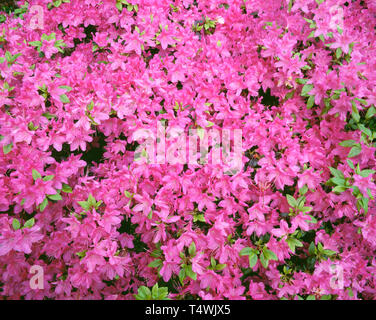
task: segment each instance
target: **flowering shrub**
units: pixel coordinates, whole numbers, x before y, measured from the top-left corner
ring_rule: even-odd
[[[0,295],[6,299],[376,299],[376,229],[375,184],[376,94],[375,1],[313,0],[29,0],[3,3],[0,19]],[[160,122],[168,128],[179,127],[186,133],[192,128],[201,133],[208,128],[242,130],[242,169],[238,172],[226,171],[222,163],[153,163],[135,160],[140,154],[135,133],[143,127],[155,133]],[[32,286],[30,268],[40,266],[43,271],[42,283]],[[174,139],[166,139],[166,145],[174,150]],[[212,156],[214,148],[211,144],[206,153]],[[143,149],[140,157],[150,157]]]

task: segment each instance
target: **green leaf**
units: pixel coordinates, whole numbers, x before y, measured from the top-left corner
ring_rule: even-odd
[[[368,128],[367,128],[362,124],[358,124],[358,128],[366,135],[371,138],[373,134],[371,130]]]
[[[314,242],[311,242],[309,248],[309,253],[310,255],[314,255],[316,251],[316,248]]]
[[[366,116],[365,116],[367,120],[371,118],[376,114],[376,110],[374,106],[371,106],[367,111]]]
[[[69,93],[72,89],[72,87],[63,85],[61,86],[59,86],[59,88],[67,90]]]
[[[361,150],[361,146],[359,145],[355,145],[357,146],[352,147],[348,155],[348,158],[351,158],[356,156],[360,154],[362,149]]]
[[[311,109],[313,107],[315,100],[315,96],[313,95],[311,95],[308,100],[307,103],[307,109]]]
[[[364,177],[368,177],[370,175],[375,173],[375,170],[371,170],[365,169],[366,170],[362,170],[360,173],[360,176]]]
[[[345,178],[345,177],[343,173],[339,170],[331,167],[329,167],[330,171],[332,174],[334,176],[338,178],[346,179]]]
[[[89,206],[94,207],[96,204],[96,200],[91,193],[90,193],[88,197],[87,204],[88,202]]]
[[[6,59],[8,63],[12,62],[12,54],[8,51],[6,51],[5,56]]]
[[[296,202],[297,202],[296,208],[298,208],[301,212],[303,208],[306,200],[307,199],[303,196],[302,196],[298,198]]]
[[[368,211],[368,207],[369,199],[364,197],[363,197],[359,199],[358,200],[356,204],[358,210],[360,211],[360,208],[364,208],[363,209],[366,214]]]
[[[368,187],[367,189],[367,193],[370,199],[373,200],[374,199],[372,195],[371,191]]]
[[[178,275],[181,285],[182,284],[184,283],[184,280],[186,276],[185,268],[181,268],[181,269]]]
[[[50,112],[46,112],[41,115],[43,116],[49,120],[55,118],[57,118],[57,116],[53,114],[50,113]]]
[[[220,271],[227,267],[227,265],[225,264],[219,264],[215,266],[215,269],[218,271]]]
[[[355,98],[355,100],[359,101],[362,105],[367,106],[368,104],[367,100],[358,98]]]
[[[14,230],[16,230],[20,229],[21,225],[18,219],[14,218],[12,221],[12,226]]]
[[[307,96],[308,93],[313,89],[313,85],[311,84],[305,84],[302,89],[301,96]]]
[[[240,256],[244,256],[254,254],[254,249],[247,247],[245,248],[243,248],[239,253]]]
[[[308,189],[308,187],[306,183],[299,191],[300,195],[303,195],[307,193]]]
[[[317,219],[311,215],[305,215],[311,218],[309,219],[311,220],[306,220],[307,223],[313,223],[313,224],[317,223]]]
[[[288,237],[286,240],[287,243],[292,252],[295,253],[295,248],[298,247],[303,247],[302,241],[301,243],[298,239],[297,241],[297,239]]]
[[[344,192],[347,188],[344,186],[337,186],[331,190],[335,193],[339,193]]]
[[[271,260],[278,261],[278,258],[274,252],[268,249],[265,248],[267,247],[264,247],[263,252],[264,255],[267,260]]]
[[[51,195],[47,195],[48,199],[55,201],[57,201],[62,200],[62,199],[61,195],[57,193],[58,194]]]
[[[42,46],[42,42],[40,41],[33,41],[29,42],[29,45],[36,47],[41,47]]]
[[[268,258],[267,260],[263,253],[261,253],[260,257],[260,261],[264,268],[267,268],[269,263]]]
[[[308,40],[310,38],[313,38],[315,34],[315,30],[312,30],[308,36]]]
[[[38,126],[34,126],[33,122],[31,121],[30,123],[29,121],[28,128],[30,131],[35,131],[40,127]]]
[[[359,162],[356,167],[355,171],[357,174],[361,174],[359,173],[361,172]]]
[[[150,289],[144,286],[142,286],[138,288],[138,294],[134,297],[138,300],[150,300],[151,298],[152,293],[151,293]]]
[[[352,147],[358,144],[357,143],[357,142],[353,140],[346,140],[341,142],[340,141],[339,145],[345,147]]]
[[[90,206],[87,201],[80,201],[76,202],[86,211],[89,211],[91,207]]]
[[[66,94],[62,94],[61,96],[60,94],[60,99],[62,103],[69,103],[70,101]]]
[[[67,184],[63,183],[62,186],[62,191],[66,193],[72,193],[72,188]]]
[[[295,198],[288,194],[287,193],[286,197],[289,205],[294,208],[297,206],[297,202],[296,202]]]
[[[355,121],[356,122],[358,123],[360,121],[360,117],[359,112],[356,105],[354,100],[351,101],[352,105],[352,117]]]
[[[41,40],[48,40],[46,41],[56,40],[56,33],[52,33],[49,35],[43,34],[41,38]]]
[[[53,2],[53,3],[55,7],[59,7],[62,3],[62,0],[56,0],[54,1]]]
[[[13,143],[9,143],[11,144],[5,145],[3,147],[3,151],[4,155],[9,154],[7,153],[11,152],[13,145]]]
[[[54,176],[55,175],[46,175],[48,176],[43,177],[43,181],[49,181],[53,180]]]
[[[41,204],[40,203],[39,209],[42,213],[43,212],[48,204],[48,200],[46,197]]]
[[[42,177],[41,175],[37,170],[33,169],[32,170],[32,176],[34,180],[41,179]]]
[[[335,177],[334,178],[330,178],[332,179],[328,180],[336,185],[344,186],[346,182],[347,181],[343,178]]]
[[[190,265],[186,267],[186,272],[187,276],[196,281],[197,279],[197,274],[192,270],[192,266]]]
[[[304,206],[301,210],[301,212],[306,213],[312,211],[313,208],[309,206]]]
[[[342,55],[342,49],[341,48],[337,48],[336,51],[336,58],[339,59]]]
[[[206,222],[205,218],[203,214],[196,214],[195,216],[194,214],[193,222],[197,222],[198,221],[206,223]]]
[[[249,255],[249,264],[250,268],[253,268],[256,264],[258,260],[258,256],[254,253],[253,253]]]
[[[192,241],[189,247],[188,251],[190,256],[193,257],[196,255],[196,247],[195,242]]]
[[[122,4],[119,2],[116,3],[116,7],[121,13],[122,9]]]
[[[163,255],[161,254],[163,253],[160,249],[156,249],[152,251],[151,254],[152,257],[157,258]]]
[[[161,287],[163,288],[159,288],[158,293],[158,298],[156,299],[161,300],[170,300],[165,298],[168,296],[168,288],[166,287]]]
[[[350,168],[354,170],[355,170],[354,164],[352,160],[347,159],[347,162]]]
[[[291,99],[294,95],[295,94],[295,90],[288,92],[285,97],[285,100]]]
[[[158,283],[157,283],[152,287],[151,293],[151,297],[154,301],[155,300],[158,298],[158,294],[159,290]]]
[[[353,185],[352,187],[351,185],[351,189],[353,189],[353,194],[356,198],[357,197],[360,195],[360,196],[362,195],[358,187]]]
[[[148,267],[152,268],[156,268],[162,265],[163,263],[161,259],[157,259],[153,261],[148,264]]]
[[[33,227],[35,223],[35,219],[34,218],[30,218],[32,219],[27,220],[24,225],[24,228],[29,228]]]
[[[98,209],[101,205],[103,202],[102,200],[98,201],[97,201],[95,205],[95,209]]]
[[[291,13],[291,11],[293,4],[293,0],[289,0],[288,8],[288,12]]]
[[[334,255],[337,253],[335,251],[327,249],[325,249],[322,251],[325,255],[330,256]]]

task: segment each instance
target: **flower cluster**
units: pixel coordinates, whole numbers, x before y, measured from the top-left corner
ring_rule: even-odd
[[[376,7],[374,0],[89,0],[27,0],[0,7],[0,255],[0,295],[5,299],[296,299],[376,299],[376,208],[375,204],[376,134],[376,38],[374,26]],[[172,127],[178,127],[188,134],[189,130],[242,130],[242,169],[236,172],[228,171],[222,163],[161,163],[135,160],[150,156],[138,147],[143,143],[134,136],[139,129],[157,131],[160,124],[165,125],[167,138]],[[42,283],[32,287],[30,268],[36,265],[43,269]],[[175,139],[166,139],[166,147],[174,151]],[[206,151],[212,158],[216,147],[212,142]]]

